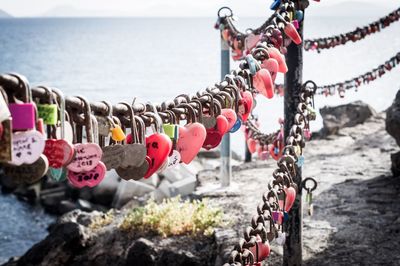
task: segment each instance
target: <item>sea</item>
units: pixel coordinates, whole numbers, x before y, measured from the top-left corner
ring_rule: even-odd
[[[220,51],[221,43],[218,31],[213,28],[216,18],[21,18],[21,19],[0,19],[0,73],[15,72],[25,75],[32,86],[43,85],[53,86],[62,90],[66,96],[82,95],[91,101],[107,100],[113,103],[135,101],[160,103],[183,93],[192,94],[204,89],[220,80]],[[363,40],[320,52],[304,52],[304,62],[303,81],[312,79],[319,85],[334,83],[355,77],[374,68],[400,51],[400,22],[395,24]],[[5,262],[9,257],[22,255],[29,247],[47,235],[46,226],[56,219],[44,213],[41,209],[16,200],[13,195],[0,195],[0,263]],[[365,101],[379,111],[385,110],[391,103],[400,87],[400,68],[396,68],[380,79],[359,88],[357,92],[353,90],[346,93],[346,98],[317,96],[315,102],[317,109],[327,105],[334,106],[357,100]],[[379,18],[382,14],[372,17],[306,17],[304,30],[305,38],[322,37],[349,31]],[[270,99],[259,97],[254,112],[259,118],[262,131],[271,132],[279,128],[278,119],[283,116],[283,98],[277,97]],[[258,27],[266,18],[240,18],[236,24],[242,30]],[[244,135],[239,131],[231,137],[232,149],[240,155],[244,153]],[[319,130],[323,123],[319,116],[317,120],[311,124],[311,130]],[[277,79],[278,83],[283,82],[283,77],[280,73]],[[237,67],[237,63],[231,62],[231,68]]]

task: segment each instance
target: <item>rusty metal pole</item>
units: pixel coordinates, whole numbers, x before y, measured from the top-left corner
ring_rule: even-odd
[[[285,139],[289,134],[289,132],[294,123],[294,117],[297,109],[302,82],[303,62],[303,45],[298,45],[291,43],[288,47],[286,58],[286,62],[288,67],[288,71],[285,77],[284,108],[284,118],[285,122],[284,127],[284,133]],[[289,219],[287,223],[287,229],[288,235],[284,247],[283,266],[298,266],[302,265],[302,251],[303,247],[302,236],[302,220],[303,216],[302,211],[302,185],[302,170],[300,167],[296,177],[294,177],[294,181],[297,185],[299,189],[293,206],[289,214]],[[303,27],[304,17],[298,30],[301,37],[303,38]]]

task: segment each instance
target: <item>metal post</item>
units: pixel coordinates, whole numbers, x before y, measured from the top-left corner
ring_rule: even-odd
[[[223,137],[221,145],[221,187],[228,187],[230,184],[232,174],[231,159],[230,133],[226,133]],[[221,81],[226,76],[224,75],[229,74],[230,70],[230,52],[228,44],[221,38]]]
[[[246,140],[245,143],[245,162],[251,162],[252,160],[252,154],[250,153]]]
[[[284,125],[284,137],[288,136],[291,128],[294,122],[294,116],[296,112],[299,101],[299,96],[302,83],[303,59],[303,45],[297,45],[293,43],[288,46],[286,61],[288,68],[285,78],[284,109],[285,124]],[[298,187],[298,191],[295,202],[289,214],[289,219],[287,223],[287,229],[288,235],[284,247],[283,266],[298,266],[302,265],[302,250],[303,246],[302,237],[302,189],[301,185],[302,179],[302,171],[300,167],[297,175],[294,180]],[[298,30],[302,38],[303,36],[303,21]]]

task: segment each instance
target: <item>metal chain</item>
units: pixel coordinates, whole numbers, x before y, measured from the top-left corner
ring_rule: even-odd
[[[389,71],[390,71],[394,68],[400,64],[400,51],[394,56],[392,57],[384,63],[373,69],[372,70],[351,79],[333,84],[318,86],[318,93],[327,96],[334,95],[337,90],[340,97],[344,97],[345,91],[353,88],[358,88],[362,84],[367,84],[381,77]]]
[[[302,87],[301,92],[299,96],[300,100],[298,111],[295,116],[294,125],[287,139],[283,154],[277,165],[279,165],[273,174],[274,179],[269,183],[267,191],[262,195],[262,202],[257,208],[257,214],[252,218],[251,225],[245,229],[244,235],[231,253],[228,262],[223,266],[252,265],[260,260],[250,249],[256,246],[258,242],[265,243],[278,237],[278,231],[283,228],[276,219],[275,212],[282,211],[279,202],[281,196],[285,196],[285,188],[292,187],[299,191],[292,179],[296,174],[298,157],[302,155],[305,144],[304,137],[304,130],[308,128],[310,121],[316,119],[312,111],[314,107],[313,104],[313,97],[316,91],[317,87],[315,83],[311,81],[307,81]]]
[[[318,53],[323,49],[330,49],[337,46],[346,44],[351,41],[356,42],[365,38],[368,36],[378,32],[380,32],[380,30],[389,26],[400,19],[400,7],[387,15],[374,22],[373,22],[366,26],[362,27],[363,28],[358,27],[354,30],[346,33],[333,36],[329,37],[304,40],[304,49],[307,51],[317,51]]]

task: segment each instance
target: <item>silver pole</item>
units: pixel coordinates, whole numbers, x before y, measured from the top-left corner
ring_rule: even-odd
[[[221,168],[220,166],[221,172],[221,187],[229,187],[232,175],[231,156],[230,137],[230,133],[226,133],[223,137],[221,145]],[[227,43],[221,38],[221,80],[223,80],[226,74],[229,74],[230,70],[230,49]]]

